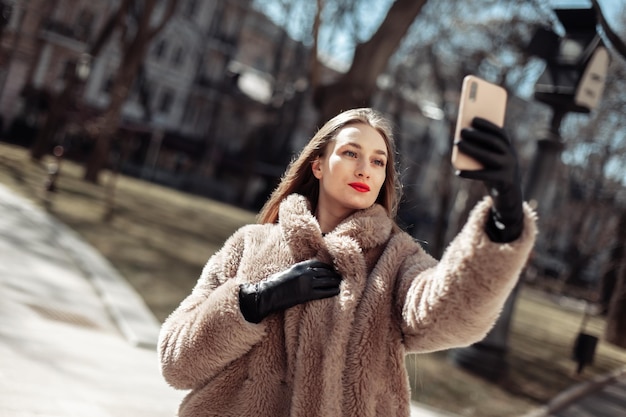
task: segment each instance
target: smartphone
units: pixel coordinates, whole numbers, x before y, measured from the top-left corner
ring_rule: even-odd
[[[457,120],[454,137],[454,144],[461,140],[460,132],[464,128],[470,127],[472,119],[477,116],[483,118],[503,128],[506,109],[507,99],[507,92],[503,87],[493,84],[473,75],[469,75],[464,78],[462,86]],[[483,168],[482,164],[469,156],[464,154],[458,150],[458,146],[453,145],[452,156],[451,160],[454,167],[459,170],[479,170]]]

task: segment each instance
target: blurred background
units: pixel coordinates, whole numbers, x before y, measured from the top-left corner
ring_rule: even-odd
[[[361,0],[1,0],[0,5],[0,181],[38,202],[100,250],[142,295],[157,318],[162,321],[191,290],[204,262],[238,226],[252,221],[290,161],[323,122],[346,108],[370,106],[388,115],[394,123],[404,190],[398,222],[437,258],[460,229],[473,205],[484,195],[483,186],[456,178],[449,161],[462,77],[472,73],[506,88],[509,94],[506,127],[520,157],[526,198],[537,208],[541,233],[530,261],[498,324],[483,343],[424,360],[408,358],[416,398],[464,415],[506,415],[498,411],[476,408],[484,399],[459,375],[459,384],[444,380],[452,371],[479,375],[489,398],[494,398],[491,388],[503,390],[502,408],[519,399],[519,412],[546,401],[584,376],[584,367],[592,376],[624,365],[626,342],[626,9],[625,1],[469,0]]]

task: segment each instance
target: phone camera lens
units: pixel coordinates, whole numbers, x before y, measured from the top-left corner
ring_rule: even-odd
[[[475,101],[476,97],[477,89],[477,84],[476,82],[472,82],[470,85],[470,89],[469,98],[471,101]]]

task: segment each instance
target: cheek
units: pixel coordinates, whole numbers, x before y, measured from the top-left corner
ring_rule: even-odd
[[[331,156],[328,161],[328,168],[329,172],[336,174],[341,172],[345,167],[346,163],[340,158],[335,156]]]
[[[382,188],[385,182],[386,176],[386,171],[382,170],[382,171],[379,176],[378,179],[379,188]]]
[[[376,194],[377,198],[376,196],[377,200],[383,190],[385,183],[385,181],[386,175],[381,175],[378,182],[377,181],[378,189],[378,190]]]

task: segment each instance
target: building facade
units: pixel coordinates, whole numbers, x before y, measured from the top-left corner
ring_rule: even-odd
[[[314,119],[314,111],[301,106],[308,101],[301,98],[308,88],[304,79],[309,52],[303,45],[294,41],[261,12],[252,8],[250,0],[180,0],[174,15],[152,41],[141,71],[124,105],[121,138],[126,141],[124,152],[129,173],[199,192],[209,192],[213,183],[220,183],[217,173],[227,174],[229,161],[238,160],[235,156],[260,146],[270,151],[290,153],[289,140],[282,132],[267,132],[279,122],[288,121],[308,134]],[[10,16],[3,30],[0,45],[0,109],[5,135],[15,125],[36,129],[44,112],[33,111],[32,98],[25,96],[25,91],[36,90],[42,99],[44,111],[46,99],[62,90],[69,71],[76,70],[76,62],[91,47],[108,19],[120,4],[120,0],[4,0],[10,7]],[[80,104],[94,114],[105,109],[109,102],[108,90],[121,59],[119,34],[115,34],[89,65],[85,83],[80,92]],[[261,177],[275,177],[284,167],[286,157],[269,157],[252,169],[251,176],[261,170]],[[264,144],[254,143],[258,132],[265,132]],[[12,135],[26,135],[30,130],[18,129]],[[284,105],[298,99],[299,105]]]

